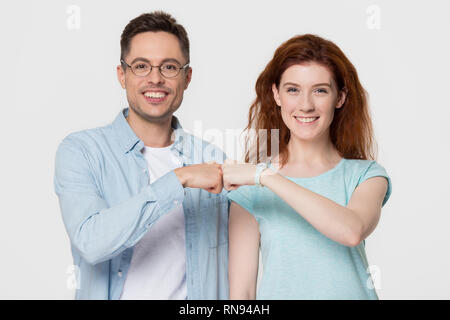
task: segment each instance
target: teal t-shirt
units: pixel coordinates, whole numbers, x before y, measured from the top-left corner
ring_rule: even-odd
[[[363,241],[357,247],[347,247],[328,238],[318,231],[298,213],[268,188],[253,186],[244,186],[228,193],[228,197],[252,214],[258,223],[261,237],[260,247],[262,256],[263,272],[256,299],[378,299],[370,274]],[[374,161],[342,159],[336,167],[316,177],[304,178],[286,177],[295,183],[330,199],[343,206],[347,206],[353,192],[358,185],[371,177],[380,176],[386,177],[389,185],[383,204],[387,201],[391,193],[391,182],[384,168]]]

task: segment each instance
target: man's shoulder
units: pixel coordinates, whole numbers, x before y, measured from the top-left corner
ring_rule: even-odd
[[[66,147],[80,149],[84,151],[88,151],[93,152],[101,150],[103,145],[107,142],[108,136],[111,137],[111,124],[106,125],[98,127],[75,131],[65,136],[61,142],[59,147]]]

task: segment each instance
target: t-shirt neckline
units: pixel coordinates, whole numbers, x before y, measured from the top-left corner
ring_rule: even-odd
[[[326,171],[316,176],[310,177],[295,177],[279,174],[289,179],[296,180],[309,180],[321,178],[326,175],[330,174],[338,169],[344,163],[346,159],[344,158],[342,158],[338,164],[329,170]],[[273,169],[275,172],[275,169],[272,164],[273,163],[269,162],[269,168]]]

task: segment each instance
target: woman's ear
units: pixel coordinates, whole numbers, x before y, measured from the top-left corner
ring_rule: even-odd
[[[272,85],[272,89],[275,102],[276,102],[277,106],[281,107],[281,102],[278,89],[275,83],[273,84]]]
[[[347,92],[347,91],[345,88],[341,90],[339,96],[338,101],[336,105],[336,109],[337,109],[341,108],[344,104],[346,100]]]

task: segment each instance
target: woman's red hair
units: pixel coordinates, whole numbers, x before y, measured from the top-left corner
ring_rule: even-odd
[[[272,84],[276,84],[278,89],[283,72],[293,65],[314,62],[327,67],[332,74],[337,85],[338,94],[346,93],[346,98],[342,107],[335,110],[334,118],[330,126],[330,139],[342,157],[348,159],[374,159],[374,142],[372,125],[365,91],[360,82],[355,68],[342,51],[332,42],[311,34],[306,34],[291,38],[280,46],[275,52],[272,59],[258,78],[255,86],[256,98],[249,110],[248,124],[245,130],[255,130],[257,140],[251,143],[248,135],[246,139],[245,154],[245,161],[250,162],[251,154],[256,152],[256,162],[267,161],[262,154],[272,157],[271,150],[271,129],[279,129],[279,141],[278,152],[281,166],[285,165],[289,156],[287,147],[290,137],[290,131],[284,123],[281,114],[280,108],[277,109],[272,90]],[[261,129],[267,130],[267,150],[263,152],[259,146]]]

